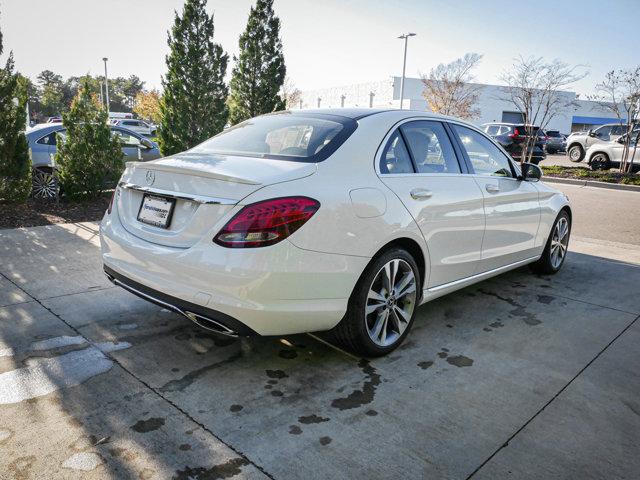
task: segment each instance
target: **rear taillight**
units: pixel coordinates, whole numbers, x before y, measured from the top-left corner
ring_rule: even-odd
[[[108,214],[111,214],[113,205],[114,199],[117,189],[116,187],[112,193],[109,203],[107,211]]]
[[[516,128],[514,128],[513,133],[512,133],[508,136],[511,138],[515,138],[519,136],[520,134],[518,129]]]
[[[222,229],[213,239],[216,244],[230,248],[250,248],[261,247],[275,244],[286,238],[298,229],[311,218],[320,207],[320,203],[312,198],[297,196],[277,198],[259,202],[243,207]]]

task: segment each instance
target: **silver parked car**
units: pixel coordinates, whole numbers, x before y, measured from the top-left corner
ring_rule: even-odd
[[[548,130],[545,132],[547,140],[545,146],[547,154],[553,154],[559,152],[564,152],[566,149],[566,138],[557,130]]]
[[[55,168],[54,158],[56,151],[57,134],[65,135],[66,130],[61,123],[47,123],[38,125],[25,132],[30,149],[33,169],[32,195],[37,198],[51,198],[57,195],[57,182],[54,174]],[[160,158],[160,151],[156,144],[143,136],[124,128],[117,126],[111,126],[112,134],[119,137],[123,145],[124,161],[147,161]]]
[[[590,130],[586,132],[577,132],[571,133],[567,139],[567,155],[570,161],[575,162],[581,162],[585,157],[585,153],[590,146],[596,143],[614,141],[622,135],[626,133],[626,125],[617,123],[603,125],[595,129]]]
[[[612,141],[596,143],[589,147],[586,154],[589,164],[593,170],[605,170],[614,167],[619,168],[621,163],[624,149],[624,145],[626,138],[626,134]],[[628,158],[629,163],[633,161],[633,172],[640,171],[640,146],[638,142],[640,134],[640,129],[636,129],[631,133],[630,150]]]

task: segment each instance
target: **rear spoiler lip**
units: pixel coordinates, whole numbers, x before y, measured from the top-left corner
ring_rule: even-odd
[[[243,178],[212,172],[205,171],[200,169],[196,169],[155,164],[151,162],[126,162],[126,168],[134,168],[180,174],[190,175],[207,178],[250,185],[262,185],[262,183]]]

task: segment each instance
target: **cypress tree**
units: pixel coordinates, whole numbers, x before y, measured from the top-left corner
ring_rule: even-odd
[[[168,36],[169,53],[166,58],[168,71],[162,81],[164,90],[160,108],[162,119],[159,127],[158,138],[162,154],[169,155],[186,150],[222,131],[227,122],[228,112],[226,101],[228,90],[224,82],[228,59],[221,46],[213,42],[214,30],[214,16],[208,16],[205,10],[207,0],[186,0],[181,16],[176,12],[173,26]]]
[[[280,93],[285,79],[286,69],[280,36],[280,19],[274,15],[273,0],[257,0],[256,6],[251,8],[245,32],[240,36],[239,43],[240,49],[239,58],[233,58],[236,62],[231,79],[229,104],[230,112],[230,123],[235,124],[252,117],[262,114],[284,109],[285,105]]]
[[[10,53],[5,65],[0,71],[0,202],[12,203],[25,201],[29,196],[31,189],[31,163],[28,151],[28,143],[24,132],[26,123],[27,82],[23,77],[14,72],[14,62],[12,53]],[[3,51],[1,31],[0,33],[0,55]]]
[[[73,101],[69,111],[62,114],[63,122],[66,132],[63,138],[58,138],[55,161],[59,168],[58,176],[67,196],[74,199],[94,198],[119,178],[123,169],[123,154],[120,140],[112,134],[108,121],[108,114],[99,101],[96,94],[92,94],[89,80],[85,78],[76,97]]]

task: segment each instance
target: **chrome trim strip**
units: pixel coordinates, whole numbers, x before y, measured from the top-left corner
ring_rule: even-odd
[[[134,190],[146,193],[156,194],[171,197],[186,200],[202,204],[225,205],[235,205],[239,202],[236,200],[224,198],[189,194],[156,188],[143,186],[123,181],[118,184],[118,187],[125,189]]]
[[[107,277],[114,285],[119,286],[139,297],[162,306],[183,316],[202,328],[210,330],[220,334],[232,337],[237,337],[237,333],[212,319],[192,312],[182,310],[176,306],[163,301],[157,298],[147,294],[105,273]],[[215,325],[216,329],[206,325],[209,323]]]
[[[474,282],[485,277],[490,276],[530,263],[539,259],[539,256],[535,256],[500,267],[451,282],[430,288],[426,290],[429,293],[436,293],[443,290],[470,282]]]

